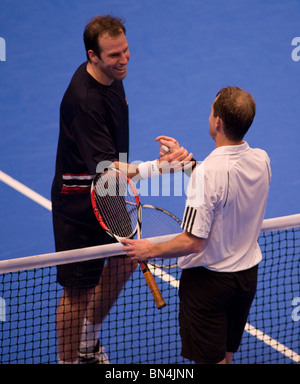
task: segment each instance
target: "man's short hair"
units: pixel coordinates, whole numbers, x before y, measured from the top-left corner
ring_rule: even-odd
[[[86,25],[83,36],[85,47],[87,59],[89,60],[88,50],[92,50],[99,58],[101,54],[101,48],[99,43],[99,39],[106,33],[112,37],[116,37],[123,33],[126,34],[126,29],[124,25],[125,20],[113,16],[107,15],[97,16],[90,20],[88,24]]]
[[[238,87],[229,86],[218,91],[217,97],[213,105],[214,113],[214,117],[220,117],[224,124],[224,133],[227,138],[233,141],[241,141],[250,127],[254,119],[256,111],[256,104],[251,94]]]

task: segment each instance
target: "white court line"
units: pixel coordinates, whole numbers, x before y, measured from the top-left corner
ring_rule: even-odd
[[[284,345],[273,339],[268,335],[255,328],[249,324],[247,322],[245,329],[248,333],[260,340],[274,349],[289,358],[297,363],[300,363],[300,355],[299,355],[295,352]]]
[[[52,210],[52,206],[51,201],[50,201],[34,191],[23,184],[14,179],[0,170],[0,180],[22,194],[29,198],[37,203],[50,211]]]
[[[280,353],[284,355],[297,363],[300,363],[300,355],[285,346],[277,341],[278,340],[273,339],[268,335],[255,328],[248,323],[247,323],[245,327],[245,331],[263,342]],[[42,206],[50,211],[52,210],[52,205],[50,201],[34,191],[23,184],[17,181],[11,177],[0,170],[0,180],[14,189]],[[173,287],[177,289],[179,288],[179,280],[176,279],[162,270],[149,265],[151,272],[165,282],[169,284]]]

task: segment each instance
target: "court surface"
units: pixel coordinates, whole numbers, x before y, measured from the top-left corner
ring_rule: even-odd
[[[158,145],[154,140],[156,136],[163,134],[174,137],[199,160],[203,160],[215,147],[208,133],[208,120],[211,104],[220,88],[227,85],[239,86],[251,92],[257,104],[257,116],[246,138],[250,146],[264,148],[271,158],[272,180],[266,218],[299,213],[299,153],[300,119],[299,96],[300,54],[291,41],[300,34],[300,2],[295,0],[198,1],[192,0],[139,1],[135,0],[69,1],[0,0],[0,35],[5,41],[5,61],[0,61],[0,170],[49,200],[54,169],[58,131],[59,107],[62,96],[75,70],[85,59],[82,35],[85,24],[92,16],[108,13],[125,18],[131,55],[125,86],[130,112],[130,161],[142,161],[158,157]],[[0,260],[50,252],[54,251],[51,215],[49,210],[0,181]],[[161,186],[154,188],[159,196],[142,196],[143,203],[150,203],[166,208],[181,218],[185,200],[184,191],[169,192]]]

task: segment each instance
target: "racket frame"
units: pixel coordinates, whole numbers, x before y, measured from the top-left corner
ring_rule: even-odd
[[[124,239],[129,238],[133,238],[137,234],[141,233],[142,211],[140,198],[136,188],[132,181],[125,173],[118,169],[113,167],[108,167],[105,171],[100,174],[97,174],[92,183],[91,192],[91,200],[94,213],[101,227],[112,237],[119,242]],[[136,203],[136,207],[138,214],[137,223],[132,233],[125,237],[118,236],[112,232],[106,224],[104,219],[98,207],[95,195],[96,195],[96,191],[95,182],[97,183],[98,179],[102,177],[105,173],[112,170],[117,173],[126,180],[129,185],[135,199]]]
[[[117,241],[120,242],[123,240],[134,237],[137,233],[138,238],[141,239],[142,213],[142,208],[139,195],[135,186],[133,182],[125,173],[118,169],[114,167],[108,167],[105,171],[100,174],[96,175],[92,183],[91,190],[91,200],[94,213],[101,227],[112,237]],[[96,193],[96,186],[97,182],[103,175],[110,171],[112,171],[121,176],[119,177],[124,177],[129,185],[135,199],[137,207],[138,213],[137,223],[135,228],[129,236],[123,237],[118,236],[113,233],[106,224],[104,219],[99,209],[97,204]],[[150,270],[146,261],[140,261],[139,264],[143,273],[145,279],[156,303],[158,310],[166,306],[165,302],[158,287],[154,277]]]

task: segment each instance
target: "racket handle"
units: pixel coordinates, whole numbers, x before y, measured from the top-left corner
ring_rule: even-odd
[[[139,262],[144,275],[146,281],[150,289],[157,306],[158,310],[166,306],[166,304],[163,298],[155,280],[153,275],[149,269],[147,264],[143,262]]]

